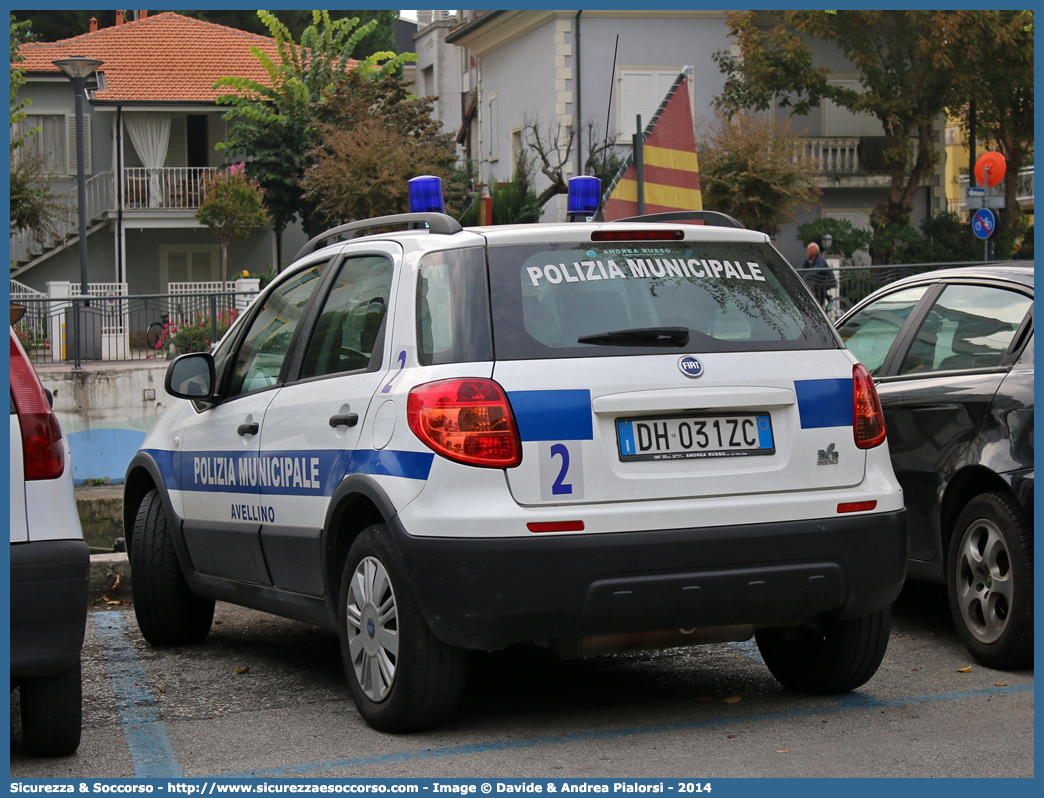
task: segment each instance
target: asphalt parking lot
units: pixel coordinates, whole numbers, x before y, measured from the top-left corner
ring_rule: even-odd
[[[151,649],[140,637],[130,605],[92,607],[84,653],[84,739],[76,756],[36,761],[22,753],[17,711],[12,711],[11,778],[225,777],[498,778],[613,777],[1033,777],[1033,671],[1001,672],[980,667],[964,652],[951,625],[942,588],[912,583],[897,602],[889,651],[878,674],[860,690],[840,697],[808,697],[784,691],[765,669],[752,642],[562,661],[533,646],[472,656],[463,706],[447,726],[428,733],[396,736],[374,732],[358,716],[343,680],[336,637],[313,627],[219,603],[212,633],[202,645],[178,649]]]

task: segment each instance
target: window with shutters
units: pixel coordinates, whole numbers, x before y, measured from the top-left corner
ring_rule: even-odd
[[[55,176],[75,177],[77,173],[76,148],[76,126],[74,114],[38,112],[27,116],[13,127],[12,138],[26,135],[23,147],[15,151],[15,158],[19,157],[22,151],[28,155],[44,154],[46,169]],[[91,116],[85,113],[84,125],[85,174],[90,175],[92,171],[91,160]]]
[[[617,142],[629,144],[633,135],[637,129],[636,124],[637,116],[640,115],[642,128],[646,128],[661,104],[680,71],[680,67],[660,69],[620,69],[618,83],[619,90],[617,107],[619,115],[617,126]]]
[[[496,93],[492,93],[489,100],[489,140],[488,149],[490,162],[498,159],[499,139],[498,102]]]
[[[170,283],[197,283],[210,282],[219,279],[218,270],[218,247],[214,245],[162,245],[160,249],[160,267],[161,293],[169,293]]]
[[[830,100],[825,100],[822,105],[823,113],[823,136],[854,137],[865,137],[884,136],[883,126],[878,118],[868,113],[855,113],[838,105]],[[864,93],[865,90],[856,79],[831,79],[828,83]]]

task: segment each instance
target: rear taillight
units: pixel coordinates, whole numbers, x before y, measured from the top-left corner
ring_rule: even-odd
[[[64,448],[60,426],[50,406],[38,377],[16,337],[11,335],[10,350],[11,391],[17,410],[22,442],[25,480],[55,479],[64,473]]]
[[[415,387],[408,396],[408,424],[421,441],[441,455],[456,461],[472,465],[499,468],[517,466],[521,461],[521,442],[506,394],[496,382],[483,379],[457,379],[429,383]]]
[[[856,364],[853,369],[854,439],[858,448],[867,449],[879,445],[885,440],[886,432],[883,410],[871,376],[863,364]]]

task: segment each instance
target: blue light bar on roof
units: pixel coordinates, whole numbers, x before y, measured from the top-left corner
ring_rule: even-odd
[[[409,204],[410,212],[417,213],[434,212],[445,213],[445,208],[443,198],[441,177],[424,175],[416,177],[408,181]]]
[[[584,221],[597,211],[601,189],[601,184],[598,178],[591,176],[578,176],[570,179],[568,185],[568,193],[567,216],[571,220],[579,220]]]

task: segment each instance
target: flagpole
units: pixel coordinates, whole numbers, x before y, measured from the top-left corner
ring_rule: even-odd
[[[633,160],[636,168],[637,186],[637,213],[639,216],[644,215],[644,184],[643,137],[641,114],[636,115],[636,130],[632,140],[632,147],[634,155]]]

